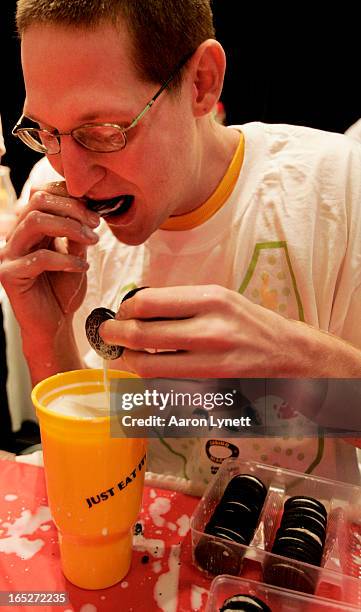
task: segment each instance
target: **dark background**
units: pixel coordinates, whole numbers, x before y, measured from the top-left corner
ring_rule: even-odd
[[[361,116],[361,100],[359,83],[360,63],[358,20],[347,2],[332,8],[327,3],[319,3],[317,13],[306,4],[292,3],[292,8],[278,8],[275,3],[261,3],[254,1],[249,5],[242,0],[212,0],[217,36],[227,52],[228,66],[222,98],[226,109],[228,124],[258,120],[273,123],[278,122],[300,124],[332,131],[343,132]],[[8,153],[3,159],[3,163],[11,166],[13,183],[18,193],[38,155],[13,138],[9,132],[21,113],[24,94],[21,72],[19,47],[14,24],[15,0],[5,0],[1,8],[0,34],[2,74],[2,84],[0,98],[0,108]],[[4,77],[7,68],[9,76]]]
[[[222,98],[226,112],[226,124],[232,124],[258,120],[271,123],[293,123],[342,133],[361,116],[359,32],[359,20],[346,1],[333,8],[327,3],[317,3],[317,17],[312,6],[295,2],[282,9],[274,3],[263,4],[256,1],[249,5],[241,0],[213,0],[213,7],[217,36],[227,52],[228,66]],[[40,157],[11,136],[11,129],[21,114],[24,92],[20,61],[20,52],[14,24],[15,0],[3,0],[1,7],[0,29],[1,79],[0,108],[7,151],[2,163],[10,166],[13,183],[19,194],[31,168]],[[7,437],[10,426],[6,408],[6,370],[0,308],[0,447],[18,451],[30,444],[38,441],[38,434],[28,422],[11,442]]]

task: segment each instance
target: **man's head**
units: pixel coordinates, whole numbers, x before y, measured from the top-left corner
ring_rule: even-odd
[[[98,0],[19,0],[17,18],[22,41],[22,59],[26,92],[24,115],[52,134],[59,134],[59,149],[48,153],[49,160],[55,169],[64,176],[69,194],[78,198],[123,202],[117,213],[106,218],[113,232],[120,240],[130,244],[138,244],[144,241],[171,215],[182,213],[197,207],[211,194],[225,169],[227,151],[216,124],[212,118],[212,111],[221,93],[225,64],[224,50],[212,36],[211,13],[208,0],[114,0],[109,3]],[[114,124],[127,131],[126,148],[111,152],[86,148],[77,138],[83,125]],[[142,110],[155,95],[161,83],[167,82],[181,60],[190,54],[175,92],[170,93],[167,87],[143,117]],[[141,120],[132,128],[132,122],[140,113]]]
[[[215,37],[210,4],[210,0],[113,0],[109,1],[99,0],[18,0],[16,20],[20,37],[30,25],[49,24],[82,28],[92,28],[105,23],[110,23],[116,27],[121,23],[125,23],[128,31],[131,35],[133,61],[140,78],[155,83],[161,83],[166,80],[180,60],[193,52],[204,40]],[[171,86],[175,86],[180,82],[176,77]]]

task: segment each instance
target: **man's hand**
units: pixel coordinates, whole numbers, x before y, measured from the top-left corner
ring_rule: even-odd
[[[99,223],[99,216],[88,211],[82,202],[68,196],[63,183],[56,183],[34,192],[29,201],[19,214],[16,225],[1,253],[0,280],[8,296],[20,327],[25,344],[44,345],[53,340],[55,336],[72,318],[73,313],[78,309],[84,298],[86,290],[86,271],[88,267],[86,260],[86,247],[96,243],[99,237],[92,231]]]
[[[135,372],[144,377],[288,377],[361,376],[361,352],[341,340],[302,323],[286,319],[275,313],[251,302],[236,292],[217,286],[204,285],[145,289],[121,304],[115,320],[106,321],[100,328],[100,334],[106,343],[124,345],[126,349],[116,366]],[[145,347],[160,350],[176,350],[172,352],[149,353],[142,351]]]
[[[128,348],[123,353],[122,361],[126,368],[146,377],[234,377],[277,376],[281,369],[285,375],[290,362],[288,321],[268,310],[254,304],[235,292],[219,286],[209,286],[203,285],[149,289],[145,289],[121,305],[114,321],[107,321],[100,328],[101,337],[109,344],[120,344]],[[145,347],[163,351],[172,349],[178,352],[150,354],[141,350]]]

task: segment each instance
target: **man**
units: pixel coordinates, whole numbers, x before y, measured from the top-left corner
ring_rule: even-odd
[[[300,127],[253,124],[228,128],[214,121],[213,111],[221,92],[225,67],[224,50],[214,38],[209,0],[84,2],[18,0],[17,22],[22,41],[22,59],[26,90],[24,113],[14,132],[30,146],[44,153],[65,182],[49,185],[32,194],[3,253],[1,277],[21,328],[24,350],[34,383],[56,372],[81,367],[79,322],[85,319],[84,304],[118,308],[122,295],[132,286],[149,286],[119,307],[116,320],[103,323],[100,333],[106,342],[127,347],[116,366],[149,377],[358,377],[361,373],[361,330],[358,323],[361,298],[361,200],[360,151],[346,138]],[[335,475],[336,457],[332,441],[306,441],[293,447],[288,441],[236,446],[236,453],[310,472],[316,466],[321,474]],[[193,452],[205,481],[209,478],[209,465],[202,467],[205,451],[202,445],[195,450],[189,446],[181,451],[172,447],[169,452],[183,464]],[[353,449],[341,443],[343,456],[342,475],[351,480],[357,479]],[[102,206],[109,210],[97,231],[100,216],[90,209]],[[288,412],[275,400],[275,419]],[[143,347],[177,351],[148,353]]]

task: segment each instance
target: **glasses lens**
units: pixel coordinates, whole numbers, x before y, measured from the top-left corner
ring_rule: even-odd
[[[30,128],[28,129],[20,129],[16,133],[23,142],[28,146],[34,150],[38,152],[50,154],[55,154],[60,151],[58,138],[54,135],[44,130],[38,130],[34,128]]]
[[[98,152],[109,152],[118,151],[124,148],[126,143],[125,134],[120,127],[103,125],[90,125],[86,126],[82,126],[72,131],[73,138],[81,145],[90,150]]]

